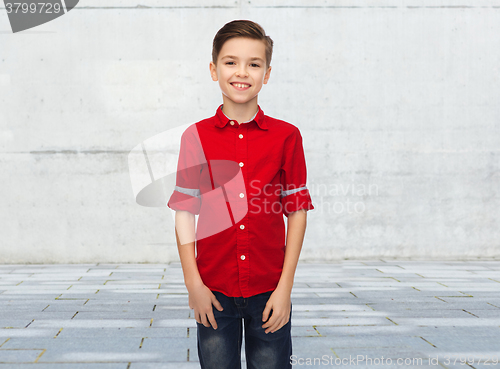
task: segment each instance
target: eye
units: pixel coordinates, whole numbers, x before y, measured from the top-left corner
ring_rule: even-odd
[[[230,61],[225,63],[227,65],[228,65],[232,63],[234,64],[234,62],[233,61]]]
[[[253,63],[250,65],[253,67],[260,67],[260,65]]]

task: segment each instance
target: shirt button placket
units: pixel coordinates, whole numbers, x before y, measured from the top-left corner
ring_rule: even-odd
[[[239,276],[240,290],[246,295],[249,291],[249,282],[250,273],[248,256],[249,246],[249,233],[248,214],[241,220],[237,232],[237,248]],[[246,188],[248,188],[246,173],[248,173],[248,161],[248,125],[251,123],[244,123],[234,127],[236,127],[235,144],[236,155],[235,156],[236,160],[239,164],[240,169],[242,172]],[[247,202],[247,197],[244,192],[239,192],[239,201],[243,202],[243,201]]]

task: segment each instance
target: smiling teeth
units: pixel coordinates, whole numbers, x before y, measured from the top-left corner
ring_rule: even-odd
[[[251,85],[245,84],[233,83],[234,86],[241,88],[249,87]]]

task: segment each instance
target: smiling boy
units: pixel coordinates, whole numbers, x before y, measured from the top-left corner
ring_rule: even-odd
[[[246,20],[237,20],[228,23],[219,30],[214,39],[210,71],[213,81],[217,81],[222,92],[223,104],[218,107],[215,115],[192,125],[183,133],[175,189],[167,205],[176,211],[176,238],[186,286],[189,293],[189,307],[193,309],[197,325],[197,347],[201,367],[205,369],[241,368],[241,349],[243,326],[245,333],[245,351],[248,369],[271,369],[291,368],[292,343],[291,336],[291,290],[307,224],[307,210],[314,209],[306,183],[306,165],[300,132],[294,125],[265,115],[258,104],[258,94],[270,77],[273,42],[259,24]],[[286,233],[283,215],[287,217],[288,229]],[[197,227],[195,232],[195,214],[199,214]]]

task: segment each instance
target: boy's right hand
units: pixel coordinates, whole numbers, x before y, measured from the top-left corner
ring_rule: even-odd
[[[203,324],[206,328],[211,326],[215,329],[217,329],[217,324],[213,312],[212,307],[212,303],[218,311],[222,311],[223,307],[209,288],[204,284],[199,284],[188,289],[189,295],[189,305],[190,309],[194,309],[195,318],[198,323]]]

